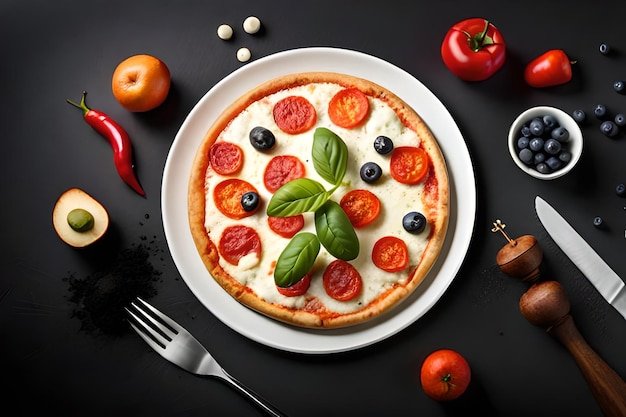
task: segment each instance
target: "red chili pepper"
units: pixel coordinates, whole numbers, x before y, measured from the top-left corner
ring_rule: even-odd
[[[145,196],[145,192],[139,183],[133,171],[133,158],[132,147],[129,136],[123,128],[106,114],[100,111],[91,109],[86,106],[85,101],[87,92],[83,90],[83,94],[80,103],[76,103],[67,98],[68,103],[83,110],[85,120],[90,126],[104,137],[110,144],[114,152],[114,162],[118,173],[122,180],[140,195]]]

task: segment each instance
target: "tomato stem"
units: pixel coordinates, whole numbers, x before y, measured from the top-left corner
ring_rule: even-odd
[[[463,31],[467,37],[467,39],[469,46],[472,51],[477,52],[483,48],[494,44],[493,40],[487,33],[489,28],[490,22],[485,19],[485,26],[483,30],[479,33],[472,35],[465,31]]]
[[[483,45],[484,40],[487,35],[487,31],[489,26],[489,21],[487,20],[485,20],[485,26],[482,32],[481,33],[479,45]]]

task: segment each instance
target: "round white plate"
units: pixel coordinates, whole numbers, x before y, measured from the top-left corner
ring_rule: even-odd
[[[194,107],[182,125],[172,145],[165,165],[162,188],[162,211],[165,235],[174,261],[182,277],[196,297],[220,320],[239,333],[262,344],[287,351],[311,354],[324,354],[346,351],[367,346],[392,336],[420,318],[440,299],[455,277],[465,258],[473,232],[476,206],[476,190],[472,163],[464,140],[453,118],[436,96],[410,74],[383,60],[355,51],[321,47],[289,50],[259,59],[240,68],[215,85]],[[187,189],[190,170],[196,150],[208,129],[218,115],[235,99],[265,81],[285,74],[308,71],[328,71],[345,73],[371,80],[396,93],[417,111],[428,124],[438,140],[447,162],[450,175],[451,197],[449,230],[441,256],[425,280],[410,297],[386,315],[365,324],[343,329],[311,330],[287,325],[257,313],[240,304],[224,291],[208,273],[197,253],[189,228],[187,213]]]

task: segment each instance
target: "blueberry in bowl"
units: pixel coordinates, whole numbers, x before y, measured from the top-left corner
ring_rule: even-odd
[[[508,136],[508,146],[510,154],[513,160],[521,170],[538,179],[547,180],[558,178],[572,170],[580,158],[583,148],[583,136],[578,122],[571,116],[558,108],[547,106],[539,106],[528,109],[520,114],[511,125]]]

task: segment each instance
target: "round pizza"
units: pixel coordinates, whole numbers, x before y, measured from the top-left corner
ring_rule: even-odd
[[[206,268],[224,291],[247,307],[279,321],[307,328],[335,328],[358,324],[380,316],[405,300],[423,281],[442,251],[449,219],[449,181],[445,160],[435,137],[423,119],[396,94],[371,81],[341,73],[311,72],[285,75],[263,83],[240,97],[225,109],[209,128],[196,153],[191,170],[188,192],[189,223],[194,242]]]

